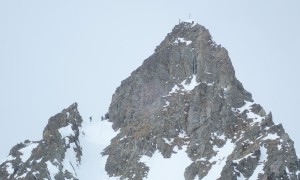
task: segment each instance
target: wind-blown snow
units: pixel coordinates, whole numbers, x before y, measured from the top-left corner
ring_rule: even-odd
[[[18,151],[22,153],[22,155],[20,157],[23,163],[24,162],[25,162],[30,158],[32,150],[36,148],[38,145],[38,143],[32,143],[23,148]]]
[[[119,178],[109,178],[105,170],[105,165],[107,158],[107,156],[102,157],[101,153],[105,147],[106,147],[110,144],[110,140],[119,132],[115,132],[112,128],[111,123],[107,121],[94,120],[91,122],[85,121],[84,120],[82,124],[80,140],[82,148],[83,153],[81,163],[76,176],[80,179],[95,179],[103,180],[107,179],[112,180],[116,180]]]
[[[155,152],[151,158],[145,155],[141,157],[140,162],[142,162],[146,164],[150,169],[147,179],[150,180],[160,180],[164,179],[169,180],[167,179],[174,180],[180,180],[184,179],[184,172],[185,170],[192,162],[187,155],[186,151],[187,147],[183,145],[183,147],[180,151],[176,146],[173,150],[177,152],[176,154],[172,154],[171,158],[163,158],[163,157],[160,152],[156,151]]]
[[[250,180],[255,180],[257,179],[259,174],[262,173],[263,175],[264,171],[263,170],[264,164],[266,161],[268,156],[267,153],[267,149],[263,146],[261,146],[260,149],[261,153],[260,155],[260,159],[258,165],[252,175],[249,179]]]
[[[211,168],[208,173],[202,180],[213,180],[218,179],[221,175],[222,170],[226,164],[227,158],[233,151],[235,146],[234,143],[231,142],[229,138],[224,145],[223,147],[219,148],[216,146],[213,148],[216,153],[217,151],[217,154],[209,160],[212,163],[216,162],[215,163]]]

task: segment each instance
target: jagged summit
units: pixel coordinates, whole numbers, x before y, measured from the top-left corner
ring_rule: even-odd
[[[183,21],[181,22],[173,28],[172,32],[167,35],[165,39],[165,40],[162,41],[159,46],[158,45],[155,51],[163,50],[162,49],[170,45],[178,44],[182,44],[189,45],[194,41],[199,34],[199,32],[204,34],[202,35],[208,37],[208,39],[211,39],[211,37],[207,29],[203,26],[197,23],[196,21],[192,20],[186,20],[188,21]]]
[[[137,180],[148,179],[153,180],[162,179],[185,180],[246,179],[250,180],[259,179],[290,179],[295,180],[300,179],[300,162],[295,152],[293,142],[280,124],[274,124],[271,113],[266,113],[262,106],[253,101],[251,94],[244,89],[242,83],[238,81],[227,50],[214,42],[209,32],[205,27],[190,21],[183,21],[174,27],[149,58],[126,79],[122,82],[113,95],[109,110],[102,121],[97,122],[83,121],[77,109],[76,103],[51,118],[43,133],[43,140],[34,142],[26,141],[13,147],[7,160],[0,165],[0,179],[53,179],[89,179],[92,174],[98,173],[95,179],[108,179],[115,180],[120,179]],[[110,121],[115,132],[107,132],[111,127]],[[103,136],[96,134],[105,132]]]
[[[182,172],[182,179],[234,179],[238,178],[247,179],[277,179],[281,178],[290,179],[297,179],[299,174],[299,163],[292,142],[281,126],[273,123],[271,113],[267,114],[259,104],[254,103],[252,96],[237,79],[230,59],[227,50],[214,42],[208,30],[199,24],[187,22],[177,24],[156,49],[154,54],[144,61],[142,65],[123,81],[114,94],[108,113],[114,129],[120,132],[102,154],[109,156],[106,165],[106,170],[110,176],[132,179],[154,178],[150,166],[144,161],[144,157],[151,158],[159,153],[165,158],[171,158],[184,150],[187,154],[187,165]]]

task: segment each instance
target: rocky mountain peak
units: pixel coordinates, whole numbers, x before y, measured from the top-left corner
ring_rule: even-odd
[[[88,162],[99,163],[105,160],[105,167],[99,166],[104,169],[98,177],[116,179],[140,180],[145,179],[184,179],[188,180],[241,179],[290,179],[295,180],[300,179],[300,163],[291,140],[281,124],[277,125],[273,122],[271,113],[265,112],[262,106],[254,102],[251,95],[236,78],[234,70],[226,49],[215,43],[207,29],[193,21],[184,21],[175,26],[155,50],[154,54],[145,60],[141,66],[122,82],[113,95],[109,110],[102,122],[84,122],[78,112],[76,103],[49,119],[48,123],[43,132],[43,139],[39,141],[26,141],[13,147],[7,160],[0,165],[0,179],[29,179],[78,179],[78,173],[82,158]],[[84,178],[90,175],[89,169],[98,165],[86,163],[83,172]],[[102,161],[93,161],[99,154],[93,149],[88,148],[101,147],[102,157],[97,157]],[[104,132],[111,126],[110,121],[115,132],[107,132],[104,137],[97,133]],[[97,140],[94,135],[103,141],[107,141],[108,145]],[[86,126],[81,129],[82,123]],[[85,157],[82,152],[87,152]],[[88,154],[93,153],[94,157]]]
[[[30,180],[37,179],[76,179],[76,170],[79,166],[82,154],[79,139],[79,128],[81,127],[82,119],[77,109],[77,103],[75,103],[49,119],[48,123],[43,132],[43,139],[39,141],[31,141],[27,140],[18,144],[12,148],[6,161],[0,165],[0,180],[11,179],[26,179]]]
[[[59,137],[63,135],[60,133],[60,129],[65,127],[69,127],[70,130],[75,132],[76,135],[77,133],[77,137],[75,138],[78,138],[79,133],[79,129],[77,129],[81,126],[82,120],[77,108],[77,103],[75,103],[70,106],[62,111],[61,113],[57,114],[49,119],[48,123],[43,132],[43,139],[46,141],[51,142],[51,140],[56,139],[60,139],[58,138],[54,138],[55,135]]]
[[[182,151],[186,152],[189,160],[181,175],[186,179],[230,179],[243,178],[276,179],[280,178],[297,179],[299,172],[299,164],[292,142],[284,131],[281,125],[275,125],[272,120],[272,114],[267,114],[260,104],[254,103],[252,96],[237,79],[230,59],[226,49],[217,44],[213,41],[209,32],[206,28],[193,22],[182,22],[177,24],[156,49],[154,54],[144,61],[142,65],[123,81],[113,96],[109,111],[109,119],[113,124],[113,128],[121,132],[112,139],[112,143],[104,150],[103,155],[108,155],[106,170],[110,176],[132,179],[143,179],[147,177],[152,178],[151,169],[144,160],[160,154],[165,158],[171,158]],[[288,156],[289,160],[283,160]]]
[[[191,76],[193,74],[197,74],[197,80],[202,82],[213,83],[219,83],[225,87],[229,85],[231,81],[233,81],[235,75],[234,70],[229,57],[227,50],[214,42],[208,30],[203,26],[198,24],[194,21],[190,21],[184,21],[174,27],[171,33],[169,33],[166,37],[156,49],[155,52],[166,50],[164,51],[168,51],[172,49],[171,53],[179,59],[172,57],[171,56],[172,60],[169,65],[175,64],[177,67],[177,69],[181,69],[185,71],[185,74],[180,74],[179,79]],[[183,67],[178,67],[182,64],[179,63],[184,63]]]

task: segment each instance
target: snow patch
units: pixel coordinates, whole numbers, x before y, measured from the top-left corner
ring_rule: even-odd
[[[163,105],[164,108],[169,106],[170,104],[170,102],[168,101],[166,101],[164,107]]]
[[[63,138],[67,137],[68,136],[75,136],[75,133],[72,129],[72,125],[71,124],[67,125],[69,126],[63,127],[59,129],[58,130],[62,137]]]
[[[10,162],[6,164],[6,170],[8,173],[9,174],[13,174],[14,170],[12,164]]]
[[[63,162],[62,161],[63,167],[63,172],[67,171],[66,170],[71,173],[75,176],[77,176],[77,175],[76,171],[77,172],[79,167],[79,163],[77,159],[75,150],[76,146],[75,143],[71,143],[69,144],[70,146],[65,153],[65,158]]]
[[[174,86],[167,96],[169,96],[173,93],[181,92],[189,92],[193,90],[196,86],[200,84],[201,83],[197,83],[196,79],[196,75],[191,76],[193,77],[189,77],[190,79],[190,83],[187,82],[187,80],[182,81],[179,86],[176,83]],[[182,94],[184,93],[180,93]]]
[[[198,25],[197,21],[196,21],[192,19],[187,19],[189,20],[184,20],[183,22],[189,23],[193,26],[192,27],[196,25],[197,23]]]
[[[213,86],[215,82],[211,82],[213,83],[207,83],[207,86]]]
[[[52,180],[56,179],[54,177],[59,171],[59,169],[49,161],[46,162],[46,163],[49,174]]]
[[[268,134],[267,136],[262,139],[263,140],[273,140],[280,139],[280,137],[276,134]]]
[[[42,158],[41,158],[37,160],[36,159],[36,163],[40,163],[42,160]]]
[[[30,158],[32,150],[36,148],[38,145],[38,143],[31,143],[29,144],[25,147],[19,150],[20,153],[21,151],[22,155],[20,157],[23,163],[24,162],[25,162]]]
[[[25,178],[27,174],[28,173],[26,173],[22,174],[22,175],[17,177],[18,179],[21,178]]]
[[[10,156],[7,156],[6,160],[5,160],[2,162],[7,161],[11,161],[16,159],[16,157],[11,156],[13,155],[8,155]]]
[[[37,174],[40,174],[37,172],[32,172],[32,174],[36,177]]]
[[[186,43],[184,44],[189,45],[193,42],[189,40],[185,40],[184,38],[177,38],[173,43],[173,44]]]
[[[178,137],[181,138],[188,138],[187,134],[184,132],[180,132],[182,133],[179,133]]]
[[[165,142],[166,143],[170,145],[174,142],[174,138],[170,138],[170,140],[166,139],[168,138],[163,138]]]
[[[196,82],[196,75],[193,75],[191,80],[190,83],[186,83],[188,82],[186,80],[181,83],[182,87],[183,85],[184,90],[189,91],[193,90],[197,85],[198,85],[200,84]]]
[[[213,147],[213,150],[218,153],[208,161],[211,163],[214,163],[208,173],[202,180],[211,180],[220,178],[223,167],[226,165],[227,157],[233,152],[235,145],[228,139],[224,145],[223,147],[219,148],[216,146]]]
[[[235,109],[231,109],[235,112],[239,112],[241,113],[245,111],[246,110],[248,110],[247,114],[246,112],[248,118],[253,120],[254,121],[250,124],[252,125],[256,123],[260,123],[261,122],[263,117],[260,117],[262,116],[256,114],[251,111],[251,106],[255,103],[253,102],[245,101],[245,105],[240,108]]]
[[[245,101],[244,107],[243,105],[241,108],[237,108],[237,110],[240,110],[238,111],[243,112],[245,110],[249,110],[250,112],[250,108],[254,103],[253,102]]]
[[[213,136],[217,138],[218,139],[225,141],[226,140],[226,136],[224,134],[220,135],[216,134],[218,133],[217,132],[213,133]]]
[[[172,88],[172,89],[169,94],[174,93],[175,93],[181,89],[176,85]]]
[[[253,157],[251,153],[249,154],[248,154],[241,158],[236,160],[233,160],[233,163],[237,163],[238,164],[241,160],[246,159],[249,157],[251,157],[256,158],[254,157]]]
[[[278,150],[279,152],[282,148],[282,145],[280,144],[277,145]],[[298,155],[298,157],[299,157],[299,156]]]
[[[146,164],[150,169],[148,174],[147,179],[151,180],[168,179],[176,180],[180,180],[184,179],[184,172],[185,170],[192,162],[187,155],[186,151],[187,147],[185,146],[184,145],[180,151],[176,146],[173,150],[177,152],[176,154],[172,154],[171,158],[163,158],[163,156],[157,151],[155,151],[152,157],[145,156],[145,155],[141,157],[140,162],[142,162]]]
[[[77,174],[78,179],[85,179],[89,177],[88,179],[96,179],[103,180],[107,179],[112,180],[118,180],[119,178],[112,177],[108,177],[106,170],[105,172],[105,167],[107,156],[103,156],[100,154],[110,143],[111,139],[117,135],[119,131],[115,132],[112,128],[112,123],[105,120],[103,121],[95,121],[97,120],[91,122],[85,121],[82,122],[82,127],[80,130],[81,134],[80,136],[80,140],[82,148],[83,156],[82,154],[81,164],[78,170]]]
[[[267,154],[267,149],[263,146],[261,146],[260,149],[261,153],[260,158],[258,165],[252,175],[249,179],[250,180],[254,180],[258,179],[258,175],[261,174],[265,173],[264,172],[263,170],[264,164],[267,160],[268,155]]]

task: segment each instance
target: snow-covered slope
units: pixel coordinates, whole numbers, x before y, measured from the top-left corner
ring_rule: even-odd
[[[88,176],[90,180],[91,179],[109,179],[105,170],[105,165],[107,158],[107,156],[102,157],[101,153],[105,147],[106,147],[110,144],[110,140],[118,133],[114,132],[111,126],[111,123],[106,120],[105,121],[97,120],[92,121],[83,121],[82,125],[80,138],[80,142],[82,149],[82,154],[81,165],[78,170],[78,179],[87,179]],[[117,178],[109,178],[113,180]]]

